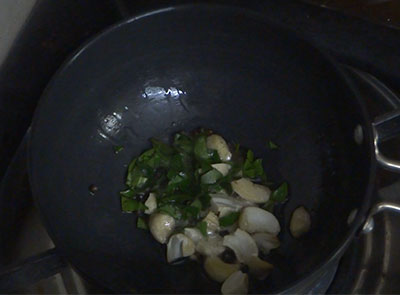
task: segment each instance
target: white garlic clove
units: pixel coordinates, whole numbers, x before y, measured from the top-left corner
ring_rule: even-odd
[[[171,237],[167,245],[167,260],[170,264],[171,263],[182,257],[186,257],[190,256],[195,253],[195,246],[192,240],[185,235],[180,233],[172,236]]]
[[[247,294],[248,292],[248,275],[240,271],[237,271],[232,274],[226,279],[221,288],[221,293],[224,294]]]
[[[273,265],[259,258],[260,257],[252,256],[254,257],[250,257],[246,264],[249,268],[249,270],[250,274],[260,280],[264,280],[272,271],[273,269]]]
[[[293,236],[293,237],[298,238],[300,237],[309,231],[311,226],[311,219],[310,215],[306,209],[302,206],[301,206],[294,210],[290,222],[290,231]]]
[[[196,251],[205,256],[217,256],[224,252],[225,251],[225,247],[223,245],[223,241],[221,237],[217,235],[216,236],[210,237],[207,238],[199,241],[196,246]]]
[[[193,241],[189,238],[187,237],[188,236],[182,235],[186,237],[183,240],[182,245],[182,255],[183,257],[187,257],[193,255],[195,252],[195,245]]]
[[[239,270],[240,266],[237,264],[230,264],[226,263],[219,258],[219,257],[214,256],[212,257],[207,257],[205,261],[204,266],[206,272],[209,276],[213,280],[221,283],[225,281],[231,274]]]
[[[184,228],[184,234],[188,237],[196,244],[200,241],[204,239],[204,237],[200,231],[199,229],[195,228]]]
[[[157,204],[156,195],[154,193],[150,193],[145,203],[143,204],[149,209],[147,209],[143,212],[146,214],[150,214],[154,213],[154,212],[157,208]]]
[[[258,249],[256,244],[252,237],[246,232],[240,229],[238,229],[232,234],[224,236],[223,245],[233,250],[237,258],[240,262],[245,263],[250,257],[254,256],[258,256]]]
[[[216,163],[218,164],[213,164],[210,166],[220,172],[223,176],[226,176],[229,172],[230,168],[231,170],[231,165],[224,163]]]
[[[280,247],[280,242],[277,236],[267,233],[256,233],[252,235],[252,236],[257,245],[258,249],[265,254],[269,254],[270,250]]]
[[[219,219],[217,215],[211,211],[210,211],[203,220],[204,221],[206,222],[207,226],[207,234],[210,235],[211,235],[218,231],[220,226],[219,225]]]
[[[225,215],[230,209],[230,212],[236,212],[240,211],[243,207],[251,206],[255,206],[254,205],[253,203],[240,198],[236,198],[219,193],[217,194],[210,194],[211,198],[210,203],[212,212],[219,213],[219,216],[222,217],[221,213],[225,210]]]
[[[217,151],[219,156],[222,161],[228,161],[231,159],[232,155],[226,142],[222,137],[216,134],[214,134],[207,137],[207,148],[212,149]]]
[[[170,236],[173,231],[175,227],[175,222],[174,218],[166,214],[158,213],[153,213],[150,217],[149,223],[149,227],[150,231],[155,239],[159,242],[163,244],[167,242],[168,237]]]
[[[263,232],[270,233],[276,236],[280,231],[280,226],[278,221],[275,216],[271,213],[267,211],[257,207],[247,207],[243,209],[241,214],[239,218],[239,227],[243,230],[249,233]]]
[[[253,183],[252,181],[246,178],[241,178],[239,179],[231,182],[232,188],[238,195],[244,199],[258,204],[267,202],[268,201],[270,197],[271,191],[268,187],[261,185]]]

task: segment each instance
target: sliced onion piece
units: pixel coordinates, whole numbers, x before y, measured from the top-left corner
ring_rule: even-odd
[[[205,261],[204,266],[205,270],[210,277],[212,279],[216,281],[221,283],[225,281],[231,274],[239,270],[240,266],[237,264],[230,264],[226,263],[219,258],[219,257],[214,256],[212,257],[207,257]]]
[[[212,149],[217,151],[219,156],[222,161],[228,161],[231,159],[232,155],[226,142],[222,137],[216,134],[214,134],[207,137],[207,148]]]
[[[290,231],[293,236],[293,237],[298,238],[308,232],[311,226],[311,219],[310,215],[306,209],[302,206],[301,206],[294,210],[294,211],[291,218],[290,225]]]
[[[272,271],[273,269],[273,265],[259,258],[260,257],[253,256],[252,258],[251,256],[247,262],[247,267],[248,265],[249,269],[250,274],[260,280],[264,280]]]
[[[146,214],[150,214],[154,213],[154,212],[157,208],[157,204],[156,195],[154,193],[150,193],[145,203],[143,204],[149,209],[147,209],[143,212]]]
[[[256,203],[264,203],[268,201],[270,197],[271,191],[268,187],[261,185],[253,183],[252,181],[246,178],[241,178],[239,179],[231,182],[232,188],[239,196],[246,200]]]
[[[195,246],[192,240],[185,235],[180,233],[172,236],[171,237],[167,245],[167,260],[170,264],[171,263],[180,258],[189,256],[195,253]]]
[[[274,235],[267,233],[256,233],[252,235],[252,236],[257,245],[258,249],[265,254],[269,254],[270,250],[280,247],[280,242],[278,238]]]
[[[243,209],[241,214],[239,218],[239,227],[243,230],[250,233],[263,232],[270,233],[276,236],[280,231],[280,226],[278,221],[275,216],[271,213],[267,211],[257,207],[247,207]]]
[[[232,274],[226,279],[221,288],[221,293],[224,294],[247,294],[248,292],[248,275],[240,271],[237,271]]]
[[[153,213],[150,217],[149,223],[149,227],[150,231],[155,239],[159,242],[163,244],[166,243],[167,240],[173,231],[175,227],[175,222],[174,218],[169,215],[160,213]]]
[[[246,232],[238,228],[233,234],[226,235],[223,240],[223,245],[230,248],[234,251],[237,258],[240,262],[245,263],[249,260],[250,257],[254,256],[258,256],[258,249],[256,244],[252,237]]]

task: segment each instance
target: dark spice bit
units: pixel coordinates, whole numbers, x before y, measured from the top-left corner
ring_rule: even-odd
[[[92,184],[89,186],[89,190],[92,195],[93,195],[98,191],[98,187],[96,185]]]
[[[228,248],[221,254],[220,258],[225,262],[228,263],[234,263],[236,261],[236,257],[234,251]]]
[[[219,230],[219,234],[222,238],[223,237],[229,234],[229,231],[227,230],[221,230],[220,232]]]
[[[147,199],[148,193],[146,192],[144,193],[138,193],[135,197],[136,200],[142,202],[146,199]]]
[[[190,257],[182,257],[178,258],[170,263],[172,265],[180,265],[186,262],[187,262]]]
[[[270,258],[270,253],[267,253],[267,254],[262,251],[260,251],[259,256],[260,259],[263,260],[268,261],[268,258]],[[276,249],[271,250],[274,251],[276,251]]]
[[[145,211],[137,211],[137,216],[140,217],[144,217],[147,215],[143,212]]]
[[[248,273],[249,271],[249,267],[247,265],[243,264],[241,264],[240,269],[243,273]]]

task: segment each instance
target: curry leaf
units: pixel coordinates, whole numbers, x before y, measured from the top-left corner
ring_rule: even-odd
[[[254,161],[254,155],[252,151],[248,150],[246,159],[243,166],[242,173],[243,171],[243,176],[254,179],[254,178],[261,177],[265,174],[264,171],[262,164],[262,160],[258,159]]]
[[[136,200],[122,196],[121,197],[121,203],[122,211],[127,212],[143,211],[147,209],[147,207],[142,203]]]
[[[246,161],[247,161],[251,163],[254,161],[254,153],[250,150],[247,151]]]
[[[288,193],[288,184],[285,182],[283,182],[277,189],[272,192],[270,199],[276,202],[283,202],[287,199]]]
[[[192,196],[191,196],[187,194],[172,194],[164,197],[160,200],[160,204],[164,204],[173,203],[180,204],[185,202],[186,201],[192,200]]]
[[[120,195],[127,198],[133,198],[135,194],[135,191],[131,189],[127,189],[127,190],[120,192]]]
[[[185,135],[181,133],[177,133],[174,138],[174,146],[181,152],[188,153],[192,153],[193,151],[193,141],[190,137]]]
[[[130,184],[132,181],[132,176],[133,176],[132,174],[136,164],[137,160],[137,158],[134,158],[130,163],[128,167],[128,170],[126,180],[126,185],[130,186]]]
[[[209,162],[213,164],[216,163],[220,163],[221,161],[221,160],[217,151],[215,150],[208,150],[209,156]]]
[[[271,200],[269,200],[263,205],[263,209],[264,209],[272,213],[273,211],[273,207],[274,209],[275,202],[270,199]]]
[[[240,146],[241,145],[237,143],[234,145],[234,149],[235,153],[239,152]]]
[[[195,199],[191,204],[191,206],[196,207],[200,209],[202,208],[202,205],[199,199]]]
[[[225,190],[225,192],[229,195],[231,195],[233,191],[232,187],[230,182],[224,182],[226,181],[222,182],[221,181],[220,185],[223,190]]]
[[[181,211],[183,211],[183,215],[184,219],[193,218],[197,219],[200,212],[200,209],[198,207],[192,206],[187,206]]]
[[[203,236],[207,236],[207,223],[204,221],[200,221],[202,222],[197,223],[196,227],[199,229]]]
[[[148,230],[148,226],[146,222],[142,217],[138,217],[137,222],[137,228],[144,229],[144,230]]]
[[[190,179],[186,174],[182,173],[178,174],[180,175],[176,175],[168,182],[167,191],[168,192],[173,192],[179,190],[186,192],[190,191],[191,180]]]
[[[267,142],[267,147],[272,150],[278,149],[279,147],[279,146],[270,140],[270,141]]]
[[[176,206],[170,205],[164,205],[158,209],[158,211],[169,215],[176,219],[181,219],[182,215],[180,211]]]
[[[219,224],[224,227],[229,226],[235,223],[238,219],[240,215],[240,212],[232,212],[228,214],[227,215],[220,218],[219,219]]]
[[[125,148],[122,146],[113,146],[114,153],[117,154],[123,150]]]
[[[202,136],[200,136],[195,140],[194,149],[194,154],[196,158],[201,160],[205,160],[209,159],[210,155],[209,155],[206,143],[206,138],[203,134]]]
[[[209,207],[210,206],[210,202],[211,198],[209,194],[202,194],[199,198],[200,201],[202,205],[202,208],[205,209]]]
[[[169,155],[173,154],[174,151],[173,148],[161,141],[157,139],[152,138],[151,141],[153,145],[153,148],[158,152],[165,155]]]
[[[144,152],[139,156],[138,161],[138,162],[142,162],[142,163],[147,161],[151,159],[151,158],[154,154],[155,153],[155,149],[151,148],[153,149],[150,149]]]
[[[201,176],[201,182],[207,184],[213,184],[217,182],[221,177],[222,179],[222,174],[217,170],[215,169],[213,169],[209,171]]]

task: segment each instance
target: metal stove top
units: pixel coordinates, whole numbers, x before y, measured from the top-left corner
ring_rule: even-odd
[[[26,158],[26,134],[32,113],[42,90],[63,59],[86,38],[122,18],[160,5],[160,1],[109,1],[55,1],[41,0],[33,6],[28,23],[21,32],[4,63],[0,65],[0,119],[3,126],[0,130],[0,155],[3,159],[0,168],[0,266],[7,266],[54,247],[41,222],[37,211],[33,205],[27,177]],[[367,235],[358,235],[337,265],[307,284],[292,292],[313,294],[332,293],[352,293],[386,294],[400,292],[400,283],[397,279],[400,269],[399,236],[400,216],[383,212],[375,218],[375,229]],[[365,99],[372,118],[400,106],[400,101],[395,93],[385,85],[398,85],[400,74],[389,69],[381,69],[381,62],[376,63],[366,54],[360,55],[358,46],[350,44],[350,50],[343,55],[343,49],[337,47],[338,42],[329,42],[329,35],[333,32],[324,32],[319,28],[315,30],[310,29],[310,23],[314,24],[328,12],[321,11],[316,15],[316,8],[289,1],[281,6],[271,1],[251,1],[251,7],[264,12],[274,21],[279,24],[296,8],[299,12],[285,25],[295,26],[294,30],[300,32],[337,57],[340,61],[344,62],[343,67],[351,76]],[[68,293],[90,294],[106,292],[82,279],[69,265],[60,262],[57,266],[58,273],[15,291],[19,293]],[[376,199],[388,201],[400,201],[400,177],[392,173],[380,170],[376,179],[377,189]],[[386,143],[382,148],[386,154],[399,158],[400,138]],[[329,13],[325,18],[328,22],[327,27],[332,31],[335,16]],[[389,42],[397,34],[384,30]],[[342,16],[338,16],[338,31],[342,28],[344,20]],[[374,48],[370,51],[384,53],[390,48]],[[44,269],[42,278],[54,271]],[[358,20],[348,19],[349,25],[353,26]],[[265,12],[266,8],[276,8],[275,12],[271,11]],[[380,31],[375,26],[367,32]],[[369,36],[354,36],[354,38],[366,38]],[[346,39],[338,32],[340,40]],[[318,39],[318,33],[323,37]]]

